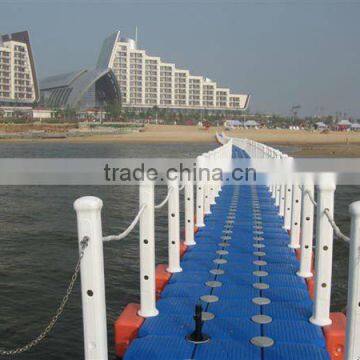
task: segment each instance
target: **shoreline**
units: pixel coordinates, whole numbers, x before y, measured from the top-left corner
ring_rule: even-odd
[[[330,132],[325,134],[320,132],[299,130],[300,131],[269,129],[244,129],[240,130],[225,131],[225,135],[236,137],[245,137],[257,141],[276,146],[280,146],[295,147],[291,154],[297,157],[301,156],[352,157],[360,157],[360,132]],[[143,131],[118,134],[97,134],[81,136],[69,136],[62,138],[51,137],[41,138],[6,138],[0,139],[0,144],[11,143],[25,144],[34,143],[67,143],[72,144],[97,143],[151,144],[208,143],[214,143],[216,131],[221,132],[225,129],[213,127],[207,130],[201,129],[196,126],[170,125],[147,125]]]

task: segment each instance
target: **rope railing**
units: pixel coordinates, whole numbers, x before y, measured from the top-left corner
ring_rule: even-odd
[[[333,229],[335,234],[337,238],[344,240],[346,242],[350,242],[350,238],[341,232],[340,228],[338,227],[330,213],[329,209],[325,208],[324,213]]]
[[[317,207],[317,203],[314,199],[309,191],[305,191],[305,193],[303,194],[307,195],[314,206],[315,207]]]
[[[346,241],[344,242],[349,242],[350,240],[350,238],[341,232],[340,228],[337,225],[333,217],[331,217],[329,209],[325,208],[324,213],[326,216],[328,220],[334,231],[335,236],[339,239]],[[304,194],[307,195],[314,206],[315,207],[317,207],[317,203],[311,195],[309,191],[305,191]]]
[[[173,188],[168,188],[167,196],[165,198],[162,202],[154,206],[155,209],[159,209],[163,207],[168,201],[172,191],[173,191]]]
[[[139,220],[141,215],[145,209],[146,207],[146,205],[144,205],[139,209],[138,213],[132,222],[128,227],[128,228],[121,233],[117,235],[111,235],[104,237],[103,236],[103,241],[106,242],[116,240],[120,240],[126,237],[134,228],[137,224]]]

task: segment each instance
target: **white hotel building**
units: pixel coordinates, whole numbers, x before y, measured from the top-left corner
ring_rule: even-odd
[[[138,49],[135,40],[120,37],[119,31],[105,39],[98,61],[97,67],[108,67],[112,69],[118,81],[122,98],[122,103],[124,107],[145,109],[155,107],[182,110],[242,111],[248,107],[249,95],[231,93],[229,88],[218,87],[216,82],[201,76],[193,76],[189,70],[179,69],[172,63],[163,62],[160,57],[151,56],[144,50]]]
[[[0,36],[0,105],[7,106],[17,105],[18,106],[27,106],[37,101],[39,97],[39,93],[36,76],[35,67],[30,44],[28,32],[25,31],[12,34]]]

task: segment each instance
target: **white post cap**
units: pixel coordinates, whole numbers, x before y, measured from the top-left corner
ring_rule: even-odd
[[[360,214],[360,201],[356,201],[352,203],[349,206],[349,213],[352,215],[359,216]]]
[[[101,209],[103,205],[103,201],[100,199],[96,197],[92,196],[85,196],[78,199],[74,202],[74,209],[77,211],[84,211],[99,210]]]

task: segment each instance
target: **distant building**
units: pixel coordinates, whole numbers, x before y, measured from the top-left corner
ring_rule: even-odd
[[[258,127],[258,123],[256,121],[252,120],[247,120],[244,124],[245,127],[250,128],[256,128]]]
[[[0,36],[0,106],[23,106],[30,105],[39,100],[39,92],[36,75],[35,66],[30,43],[28,31],[24,31]]]
[[[165,62],[159,57],[150,55],[144,50],[137,48],[137,43],[133,39],[121,38],[119,30],[106,38],[103,44],[97,65],[102,68],[111,68],[114,72],[119,84],[122,95],[122,103],[124,107],[143,109],[151,108],[155,106],[161,108],[179,110],[235,111],[240,111],[247,108],[249,101],[249,95],[232,93],[228,88],[219,87],[216,82],[201,76],[194,76],[189,70],[176,68],[176,64]]]
[[[47,107],[56,108],[69,108],[81,110],[89,108],[100,108],[110,103],[116,104],[120,103],[121,99],[120,90],[114,74],[110,68],[96,68],[91,70],[82,70],[70,73],[48,77],[40,82],[41,96],[41,104]]]
[[[318,130],[324,130],[328,128],[326,124],[323,122],[316,122],[315,124],[315,128]]]
[[[237,119],[233,120],[226,120],[224,123],[225,128],[231,129],[236,128],[243,126],[243,124],[240,120],[236,120]]]
[[[344,131],[349,130],[352,124],[351,123],[349,120],[340,120],[336,126],[337,130],[340,131]]]
[[[46,120],[50,119],[54,117],[55,111],[48,109],[34,108],[36,109],[32,109],[32,117],[33,119],[41,121],[42,120]]]
[[[360,131],[360,124],[356,123],[352,123],[354,124],[351,124],[351,130],[354,131]]]

